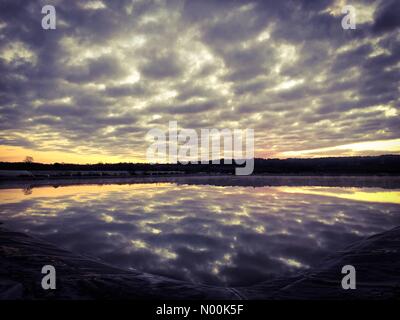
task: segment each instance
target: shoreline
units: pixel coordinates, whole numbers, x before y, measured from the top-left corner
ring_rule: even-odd
[[[310,186],[333,187],[357,187],[395,189],[400,188],[400,176],[374,176],[370,175],[366,176],[354,175],[255,175],[245,176],[223,175],[181,175],[159,176],[145,176],[113,177],[61,177],[39,178],[28,178],[24,177],[14,178],[10,177],[6,178],[0,177],[0,189],[21,189],[43,187],[57,187],[79,185],[97,185],[116,184],[163,183],[190,184],[200,185],[205,184],[209,185],[222,186],[264,187],[267,186]]]

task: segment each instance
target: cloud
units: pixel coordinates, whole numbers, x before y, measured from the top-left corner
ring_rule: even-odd
[[[394,0],[387,1],[381,2],[379,7],[375,15],[375,20],[372,28],[373,32],[377,33],[381,33],[394,30],[400,26],[400,6],[399,2]]]
[[[102,1],[65,3],[54,1],[57,12],[57,30],[44,30],[40,27],[41,15],[41,2],[6,0],[0,4],[0,126],[2,133],[2,145],[23,148],[32,147],[33,151],[66,150],[77,155],[102,153],[104,161],[117,154],[127,161],[145,161],[147,131],[157,126],[164,127],[172,120],[185,127],[252,128],[256,130],[256,156],[280,156],[291,151],[321,149],[356,143],[398,138],[399,68],[398,1],[365,1],[354,3],[360,19],[356,30],[342,30],[340,1],[208,1],[178,0],[152,1]],[[60,161],[49,156],[45,161]],[[339,156],[343,149],[334,149]]]
[[[181,65],[178,60],[178,59],[171,55],[167,56],[155,57],[153,59],[149,59],[140,69],[141,73],[146,77],[157,80],[157,79],[161,79],[173,77],[177,77],[181,75],[183,71]]]
[[[66,80],[70,82],[85,83],[96,81],[100,81],[104,79],[114,78],[124,76],[125,70],[120,66],[117,58],[110,56],[102,56],[96,59],[90,59],[82,65],[74,66],[68,69],[66,73]]]

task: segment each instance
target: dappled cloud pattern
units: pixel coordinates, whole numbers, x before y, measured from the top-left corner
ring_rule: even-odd
[[[256,157],[271,157],[400,153],[399,119],[399,59],[400,55],[399,26],[400,2],[395,0],[375,1],[346,1],[357,9],[357,30],[344,30],[341,26],[343,0],[260,1],[129,0],[113,1],[46,1],[6,0],[0,2],[0,161],[21,161],[26,154],[32,154],[37,161],[52,162],[145,161],[145,133],[152,127],[165,128],[170,120],[175,120],[184,128],[254,128],[256,132]],[[57,30],[41,29],[41,7],[46,4],[53,4],[57,11]]]
[[[141,271],[193,282],[220,285],[246,285],[304,271],[317,265],[327,256],[364,237],[388,230],[400,224],[400,192],[395,190],[364,188],[298,187],[222,187],[206,185],[183,185],[161,183],[152,184],[52,187],[34,188],[28,192],[20,189],[0,189],[0,220],[9,228],[38,236],[71,251],[99,258],[111,264],[126,269],[133,268]]]

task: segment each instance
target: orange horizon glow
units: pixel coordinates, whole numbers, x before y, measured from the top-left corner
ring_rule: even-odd
[[[74,163],[78,164],[103,163],[109,163],[132,162],[136,163],[145,162],[144,159],[141,159],[133,157],[123,157],[111,155],[93,154],[77,154],[73,152],[51,151],[39,151],[22,147],[10,146],[0,146],[0,162],[23,162],[26,156],[32,156],[35,162],[47,164],[58,163]]]
[[[56,151],[43,151],[17,146],[0,145],[0,162],[23,162],[26,156],[32,156],[35,162],[47,164],[58,163],[93,164],[100,163],[119,163],[123,162],[138,163],[147,163],[145,156],[114,155],[98,153],[86,154],[77,154],[76,152]],[[281,159],[294,158],[312,158],[335,157],[358,156],[393,154],[400,154],[400,139],[391,139],[389,140],[367,141],[329,147],[304,150],[275,152],[260,151],[255,153],[255,158],[277,158]],[[375,154],[368,154],[373,150]],[[143,154],[146,154],[144,149]]]

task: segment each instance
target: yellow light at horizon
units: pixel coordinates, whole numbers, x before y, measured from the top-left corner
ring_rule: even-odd
[[[23,162],[26,156],[32,156],[35,162],[48,163],[60,163],[93,164],[101,162],[106,163],[132,162],[141,163],[146,162],[146,156],[144,151],[143,156],[140,152],[130,155],[124,155],[97,153],[80,152],[79,148],[74,151],[43,151],[17,146],[0,145],[0,162]],[[330,156],[355,156],[370,151],[373,155],[380,154],[386,154],[391,153],[396,154],[400,154],[400,139],[367,141],[329,147],[301,150],[279,152],[279,146],[273,149],[267,150],[257,148],[256,157],[268,157],[272,154],[264,155],[267,151],[273,150],[273,156],[278,158],[303,157],[312,158]]]
[[[13,146],[8,146],[0,145],[0,161],[9,162],[22,162],[26,156],[32,156],[35,162],[46,163],[53,163],[57,162],[84,164],[92,163],[92,164],[101,162],[106,163],[133,162],[144,162],[144,159],[133,156],[120,156],[116,155],[94,154],[87,154],[59,151],[39,151],[28,148]]]
[[[81,195],[86,195],[94,196],[98,199],[102,196],[107,196],[107,194],[114,192],[124,192],[124,193],[133,191],[138,194],[151,192],[153,194],[155,193],[154,186],[148,183],[135,183],[134,185],[128,184],[103,184],[63,185],[58,187],[48,186],[38,186],[31,189],[26,192],[21,189],[0,189],[0,203],[4,204],[7,203],[16,203],[28,199],[41,199],[66,197],[73,198],[78,201]],[[170,186],[170,183],[163,182],[165,183],[157,183],[158,191],[162,192]],[[102,218],[111,219],[104,216]]]
[[[333,151],[345,151],[349,150],[353,152],[371,151],[375,151],[385,153],[396,152],[396,153],[400,152],[400,139],[394,139],[390,140],[385,140],[369,141],[347,144],[331,147],[320,148],[303,150],[282,152],[282,156],[287,157],[293,157],[306,155],[309,156],[320,156],[326,153]]]
[[[277,188],[280,192],[291,193],[296,193],[303,194],[324,196],[366,202],[385,203],[400,204],[400,191],[390,191],[378,190],[374,189],[373,192],[363,191],[358,188],[344,188],[346,189],[331,187],[279,187]]]

